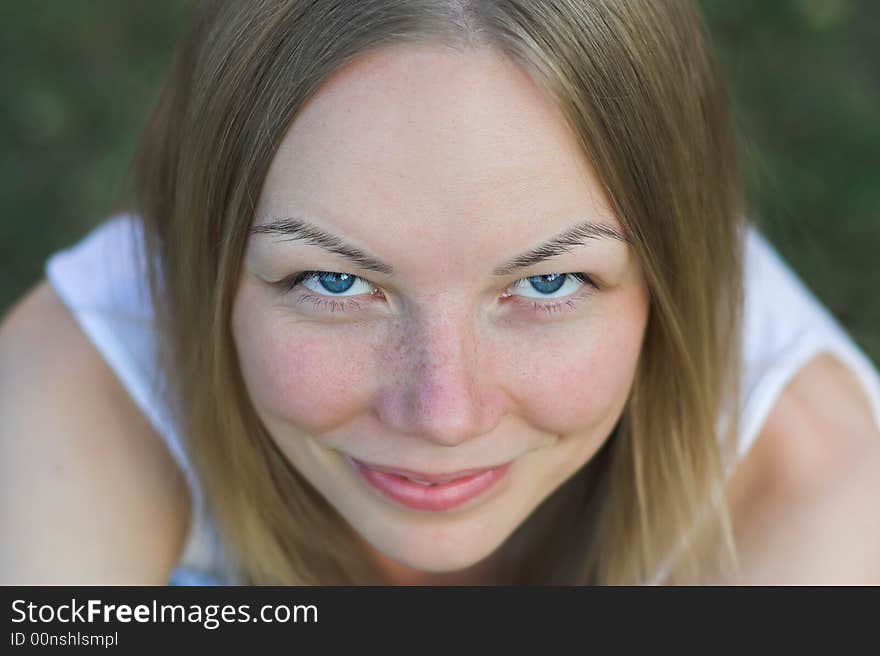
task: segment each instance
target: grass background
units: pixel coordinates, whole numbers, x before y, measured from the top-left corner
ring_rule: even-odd
[[[880,362],[880,156],[880,3],[869,0],[699,0],[731,91],[753,216],[778,250],[875,362]],[[183,0],[34,0],[0,3],[0,56],[6,81],[4,102],[0,104],[0,198],[4,211],[0,219],[0,314],[40,277],[45,260],[51,253],[76,241],[89,228],[107,217],[123,199],[125,172],[141,128],[156,97],[176,43],[194,6]]]

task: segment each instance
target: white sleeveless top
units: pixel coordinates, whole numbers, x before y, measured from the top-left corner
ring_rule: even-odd
[[[177,584],[237,584],[203,497],[203,493],[178,431],[161,399],[162,382],[156,367],[156,345],[151,322],[152,312],[142,260],[140,223],[123,214],[100,224],[76,245],[52,255],[44,265],[47,278],[75,319],[157,431],[187,480],[193,510],[184,551],[170,582]],[[754,227],[747,228],[745,267],[745,297],[740,418],[741,426],[738,453],[740,458],[749,450],[781,391],[801,366],[819,352],[830,352],[851,369],[862,386],[870,402],[875,422],[880,430],[880,376],[875,366],[846,333],[840,324],[799,279]]]

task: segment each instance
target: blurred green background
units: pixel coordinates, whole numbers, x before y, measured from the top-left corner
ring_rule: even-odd
[[[880,3],[870,0],[700,0],[730,87],[754,218],[786,260],[876,362],[880,362],[880,257]],[[0,49],[6,82],[2,114],[3,147],[0,156],[0,199],[4,208],[0,224],[0,314],[39,278],[47,255],[70,244],[124,203],[125,169],[194,3],[181,0],[7,0],[0,2]]]

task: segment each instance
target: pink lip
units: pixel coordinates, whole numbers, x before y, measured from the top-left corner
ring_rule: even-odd
[[[452,474],[434,475],[411,472],[407,470],[386,468],[376,468],[346,456],[347,460],[365,481],[385,496],[409,508],[431,511],[444,511],[460,506],[483,493],[504,477],[513,461],[493,468],[478,470],[466,470]],[[408,480],[403,476],[410,476],[424,480],[442,479],[446,481],[435,485],[427,486]],[[455,480],[447,480],[454,476]]]
[[[446,483],[473,474],[487,471],[493,467],[475,468],[453,472],[434,474],[399,468],[393,468],[363,461],[356,461],[374,471],[395,474],[399,476],[414,478],[436,484]]]

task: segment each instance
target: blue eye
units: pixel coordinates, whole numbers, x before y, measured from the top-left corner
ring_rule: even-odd
[[[352,298],[364,295],[381,296],[376,287],[360,277],[344,272],[304,271],[293,275],[279,283],[283,293],[291,293],[299,284],[315,294],[300,295],[296,302],[310,302],[317,308],[328,308],[332,312],[360,309],[360,304]],[[517,300],[520,304],[525,303],[536,311],[549,314],[573,308],[576,301],[583,300],[599,288],[586,273],[554,273],[523,278],[511,285],[504,298],[531,299],[532,303]],[[524,291],[523,295],[511,293],[514,289]],[[538,302],[542,298],[553,302]],[[565,292],[557,296],[549,296],[561,292]]]
[[[585,284],[592,284],[584,274],[570,273],[555,273],[551,274],[534,276],[520,279],[510,288],[528,292],[537,291],[537,295],[526,294],[526,298],[544,298],[565,288],[563,297],[578,290]]]
[[[529,280],[533,287],[538,291],[542,293],[553,293],[562,287],[566,278],[566,274],[557,274],[553,274],[529,277]]]
[[[533,311],[550,316],[557,313],[575,310],[575,303],[585,300],[599,288],[586,273],[555,273],[544,275],[533,276],[518,280],[510,289],[520,289],[527,292],[515,301],[529,305]],[[548,296],[561,291],[565,292],[556,296]],[[511,292],[510,296],[520,296]],[[531,292],[537,292],[534,296]]]
[[[301,284],[308,290],[321,294],[337,295],[349,291],[359,281],[367,290],[358,289],[354,295],[372,292],[375,288],[363,279],[348,273],[316,271],[303,271],[287,278],[279,283],[283,293],[288,293]]]
[[[335,294],[341,294],[349,290],[354,284],[357,278],[351,274],[330,272],[322,272],[316,275],[315,279],[320,286],[325,290]],[[320,288],[312,291],[321,292]]]

